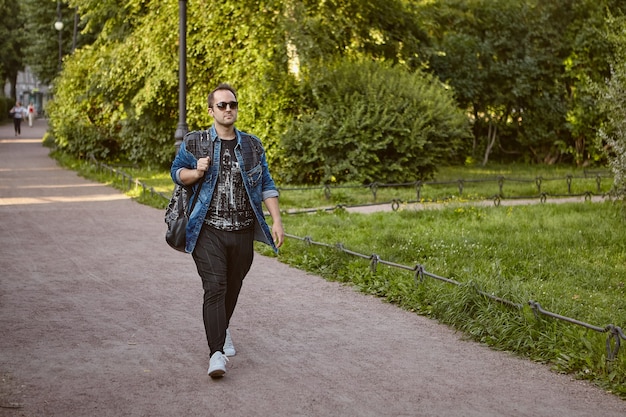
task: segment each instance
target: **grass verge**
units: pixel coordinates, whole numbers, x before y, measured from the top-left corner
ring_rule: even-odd
[[[288,233],[334,246],[340,244],[348,250],[366,255],[376,254],[383,260],[410,267],[420,264],[429,272],[461,282],[459,287],[429,278],[417,283],[413,272],[386,266],[371,270],[369,260],[347,254],[336,248],[318,247],[293,239],[281,250],[280,260],[332,280],[348,283],[367,293],[379,296],[406,309],[435,318],[462,331],[473,340],[552,365],[554,369],[592,381],[626,399],[626,353],[622,351],[614,361],[607,361],[606,334],[544,316],[535,316],[528,305],[529,300],[539,302],[544,309],[602,328],[607,325],[626,326],[626,310],[623,302],[626,291],[626,236],[623,211],[620,205],[605,203],[544,204],[508,207],[447,206],[439,210],[381,212],[367,215],[350,213],[340,210],[283,218]],[[477,289],[523,306],[519,310],[496,303],[480,294]]]

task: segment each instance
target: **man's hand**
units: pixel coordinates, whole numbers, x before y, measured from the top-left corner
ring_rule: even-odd
[[[277,221],[279,222],[273,224],[272,227],[272,231],[274,242],[277,248],[281,247],[284,241],[284,229],[281,221]]]
[[[271,197],[264,200],[264,202],[272,218],[272,225],[271,230],[273,239],[275,244],[277,248],[281,247],[284,242],[284,230],[280,213],[278,199],[277,197]]]
[[[205,157],[197,160],[196,169],[190,168],[184,168],[180,170],[180,179],[183,184],[188,186],[193,184],[197,182],[203,177],[206,171],[208,171],[210,164],[210,157]]]
[[[204,174],[209,169],[210,163],[210,157],[206,157],[202,158],[199,158],[197,162],[196,174],[198,178],[201,178]]]

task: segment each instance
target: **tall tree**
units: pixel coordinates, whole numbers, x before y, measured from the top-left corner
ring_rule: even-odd
[[[622,1],[610,0],[526,0],[521,3],[497,0],[445,0],[437,3],[430,3],[422,9],[434,43],[431,62],[433,71],[456,89],[461,105],[473,113],[474,129],[474,155],[481,151],[484,164],[493,153],[502,160],[512,153],[515,157],[541,162],[572,161],[582,164],[598,158],[592,141],[599,122],[598,113],[588,86],[590,82],[607,77],[611,53],[610,48],[602,34],[606,31],[604,20],[607,12],[622,13],[625,7]]]
[[[0,73],[3,83],[9,80],[11,87],[10,95],[14,100],[17,98],[16,85],[18,72],[24,68],[23,61],[23,47],[25,40],[24,26],[20,3],[6,0],[0,0],[0,13],[3,17],[0,23],[0,39],[2,39],[2,43],[0,47]]]
[[[521,145],[535,151],[537,160],[548,156],[552,136],[565,130],[565,110],[558,80],[563,70],[561,63],[567,54],[559,27],[555,21],[557,13],[550,6],[550,1],[511,2],[507,0],[448,0],[426,6],[422,12],[432,18],[429,28],[434,42],[431,58],[431,67],[436,74],[455,89],[460,104],[472,113],[474,136],[473,153],[482,152],[482,163],[486,163],[494,149],[501,154],[512,153],[519,155]]]
[[[569,143],[563,142],[562,148],[564,152],[573,155],[575,162],[580,165],[593,161],[602,160],[604,155],[601,149],[597,148],[595,139],[598,129],[602,124],[604,116],[597,103],[598,97],[595,85],[604,83],[611,75],[610,67],[615,58],[616,46],[606,35],[614,30],[611,15],[621,16],[626,12],[626,4],[620,0],[578,0],[571,2],[572,21],[566,30],[568,39],[571,46],[570,52],[564,63],[563,83],[566,90],[568,106],[567,122],[571,137]]]
[[[58,74],[60,70],[59,61],[59,52],[61,53],[61,58],[69,56],[76,49],[93,42],[95,38],[94,33],[85,32],[86,21],[78,15],[78,9],[64,1],[59,3],[51,1],[42,4],[41,0],[21,0],[21,5],[25,22],[24,27],[24,62],[43,84],[50,84]],[[61,51],[59,51],[59,31],[55,28],[55,23],[59,18],[56,5],[60,6],[60,15],[63,26],[60,32],[61,46]]]
[[[415,54],[401,33],[406,28],[412,30],[399,0],[380,0],[332,2],[265,0],[224,0],[218,6],[207,0],[188,2],[187,66],[188,122],[191,129],[204,128],[210,121],[207,111],[206,96],[211,87],[222,81],[229,82],[238,87],[242,108],[239,127],[253,131],[264,139],[271,164],[279,158],[278,145],[280,136],[305,105],[307,97],[290,64],[290,56],[299,55],[302,71],[317,67],[321,62],[313,51],[329,49],[334,54],[372,55],[377,59],[409,62]],[[56,100],[49,113],[60,146],[76,154],[93,153],[100,157],[129,159],[135,162],[147,162],[168,165],[172,158],[178,103],[178,5],[174,2],[142,0],[72,0],[71,4],[76,5],[85,26],[84,33],[91,33],[92,25],[102,28],[95,43],[88,48],[84,48],[65,60],[63,73],[56,86]],[[341,20],[330,16],[333,4],[341,14]],[[302,32],[293,27],[294,19],[303,22]],[[378,24],[371,31],[362,16]],[[396,18],[404,19],[400,30]],[[317,33],[316,28],[323,28],[326,34]]]

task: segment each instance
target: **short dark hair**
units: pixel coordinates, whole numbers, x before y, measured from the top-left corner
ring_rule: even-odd
[[[234,88],[228,84],[226,83],[220,83],[217,87],[210,92],[208,96],[208,107],[211,108],[213,104],[214,96],[215,92],[221,90],[226,90],[231,92],[235,97],[236,100],[237,98],[237,94]]]

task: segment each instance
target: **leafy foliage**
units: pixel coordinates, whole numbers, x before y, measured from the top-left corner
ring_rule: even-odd
[[[286,9],[288,39],[296,45],[301,61],[305,63],[315,63],[330,57],[347,56],[364,58],[368,57],[387,62],[406,64],[410,68],[418,68],[425,65],[424,58],[420,53],[422,46],[428,42],[427,34],[416,21],[417,17],[413,2],[394,0],[379,1],[375,0],[302,0],[292,2]]]
[[[206,94],[221,81],[236,86],[241,104],[239,127],[259,136],[265,144],[271,166],[278,178],[304,182],[394,180],[428,177],[436,164],[494,157],[499,161],[574,162],[581,165],[604,160],[591,140],[602,120],[592,85],[610,74],[607,68],[614,51],[602,35],[607,29],[606,12],[622,13],[624,6],[617,0],[558,0],[512,2],[504,0],[448,0],[437,2],[413,2],[401,0],[294,1],[264,0],[223,1],[218,8],[207,0],[188,2],[187,105],[189,129],[203,129],[211,122],[206,107]],[[81,38],[86,41],[71,55],[65,55],[63,74],[54,82],[57,101],[48,111],[59,147],[80,156],[92,153],[100,157],[166,167],[172,159],[178,108],[178,4],[152,0],[69,0],[64,7],[64,20],[77,10]],[[381,73],[393,73],[390,83],[396,86],[402,68],[419,79],[424,68],[447,84],[472,127],[473,143],[467,142],[465,133],[454,132],[458,111],[452,110],[446,122],[437,100],[420,102],[435,109],[433,115],[424,110],[408,125],[394,119],[398,105],[390,98],[380,96],[369,86],[352,93],[339,86],[326,97],[320,82],[344,82],[345,77],[333,74],[342,62],[350,62],[362,87],[369,83],[355,67],[371,60]],[[324,132],[324,141],[333,146],[324,149],[322,144],[305,147],[325,151],[317,155],[302,156],[303,145],[291,143],[289,149],[282,148],[289,136],[304,137],[307,132]],[[371,138],[395,136],[391,143],[370,143]],[[43,14],[35,19],[33,29],[45,26]],[[373,120],[378,117],[399,127],[382,126]],[[33,0],[24,0],[28,8],[38,3]],[[364,102],[365,93],[378,101]],[[327,125],[328,120],[340,122],[333,128]],[[448,150],[440,146],[450,138]],[[308,159],[306,166],[294,161]],[[64,44],[72,38],[64,35]]]
[[[594,148],[594,130],[599,124],[598,114],[592,105],[594,98],[587,87],[588,79],[597,80],[606,76],[612,52],[601,35],[605,29],[606,11],[624,12],[623,2],[609,0],[530,0],[522,2],[513,2],[505,0],[447,0],[426,4],[421,10],[433,43],[430,61],[433,72],[454,88],[462,106],[472,114],[474,123],[473,129],[475,140],[472,157],[482,154],[484,165],[493,153],[501,161],[523,158],[537,162],[551,163],[567,161],[580,164],[598,161],[598,152]]]
[[[49,105],[48,111],[58,147],[62,150],[77,156],[93,155],[98,158],[107,160],[140,161],[148,165],[162,165],[171,159],[173,144],[171,138],[161,133],[169,127],[176,114],[174,105],[178,87],[176,72],[176,30],[163,31],[177,14],[177,7],[168,3],[154,2],[155,6],[135,14],[135,28],[131,31],[124,22],[109,21],[101,36],[94,45],[82,48],[66,59],[63,75],[57,80],[55,101]]]
[[[84,0],[75,2],[86,10],[80,14],[91,21],[85,25],[89,31],[93,24],[103,28],[95,44],[77,51],[65,60],[64,72],[56,83],[56,101],[48,108],[57,144],[60,148],[77,156],[92,154],[100,158],[163,166],[170,164],[174,151],[173,137],[178,105],[178,6],[174,3],[135,1],[121,3],[127,14],[118,14],[115,1],[101,3]],[[205,96],[212,87],[222,81],[245,86],[240,89],[243,108],[240,127],[260,127],[259,136],[272,130],[268,123],[271,113],[261,112],[261,106],[282,94],[283,88],[274,88],[275,84],[284,84],[280,78],[267,78],[268,74],[277,73],[269,50],[277,43],[275,37],[276,12],[269,12],[264,15],[267,19],[255,17],[255,8],[244,2],[234,2],[218,14],[205,2],[194,2],[190,9],[189,48],[188,53],[190,129],[205,128],[209,121]],[[242,22],[256,22],[249,27]]]
[[[281,171],[288,182],[315,184],[335,182],[355,182],[366,183],[374,181],[401,182],[432,177],[438,164],[452,160],[462,141],[470,135],[466,119],[458,109],[451,93],[433,77],[418,72],[410,73],[403,69],[374,62],[340,61],[311,75],[310,86],[312,99],[311,110],[293,123],[283,138],[285,165]]]
[[[103,157],[165,166],[170,162],[173,154],[173,134],[177,112],[178,11],[175,4],[152,1],[109,1],[73,0],[73,4],[78,6],[85,33],[92,33],[99,27],[98,40],[90,47],[66,59],[64,72],[57,83],[57,102],[49,109],[58,143],[60,147],[77,155],[93,153]],[[293,118],[300,113],[307,100],[300,95],[302,90],[289,68],[288,45],[298,45],[303,71],[307,66],[307,51],[317,50],[320,40],[313,36],[304,37],[290,25],[294,20],[294,15],[283,1],[225,1],[218,10],[206,1],[190,2],[188,10],[188,121],[190,130],[204,128],[211,122],[206,109],[206,94],[220,82],[228,82],[237,87],[241,104],[239,127],[254,133],[264,140],[270,164],[280,165],[279,139]],[[360,28],[350,34],[353,45],[367,44],[365,48],[353,47],[355,54],[370,51],[384,57],[399,56],[402,46],[396,24],[377,15],[382,4],[353,1],[339,5],[348,18],[353,11],[376,17],[379,26],[394,33],[382,37],[394,40],[395,47],[389,50],[376,31]],[[388,11],[394,9],[392,16],[401,16],[402,3],[392,2],[382,7]],[[294,8],[305,7],[307,16],[316,15],[314,4],[297,3]],[[59,126],[70,121],[81,127],[74,133]],[[410,23],[405,16],[403,28]],[[354,23],[343,19],[345,26]],[[117,13],[121,7],[126,13]]]
[[[50,1],[43,3],[39,0],[20,0],[20,4],[24,21],[24,29],[21,34],[24,52],[24,62],[36,76],[42,84],[52,84],[59,72],[59,34],[61,42],[61,54],[63,59],[72,54],[74,50],[93,43],[100,28],[92,32],[85,31],[85,20],[81,20],[74,3],[78,1],[62,1],[58,2],[60,9],[60,21],[64,24],[60,32],[53,26],[59,18],[57,11],[57,1]]]
[[[20,11],[22,7],[20,3],[6,0],[0,0],[0,14],[3,18],[0,22],[0,39],[2,39],[2,46],[0,49],[0,78],[4,81],[9,80],[11,84],[12,90],[10,95],[14,99],[18,98],[15,87],[18,71],[23,70],[23,54],[24,34],[23,29],[24,25],[23,16]]]
[[[606,116],[606,122],[599,131],[599,138],[606,147],[606,152],[610,167],[614,175],[614,192],[622,198],[626,197],[626,60],[626,39],[624,35],[626,28],[626,18],[616,18],[611,20],[613,29],[610,39],[617,49],[617,56],[613,65],[611,77],[606,81],[606,85],[601,88],[599,103]]]

